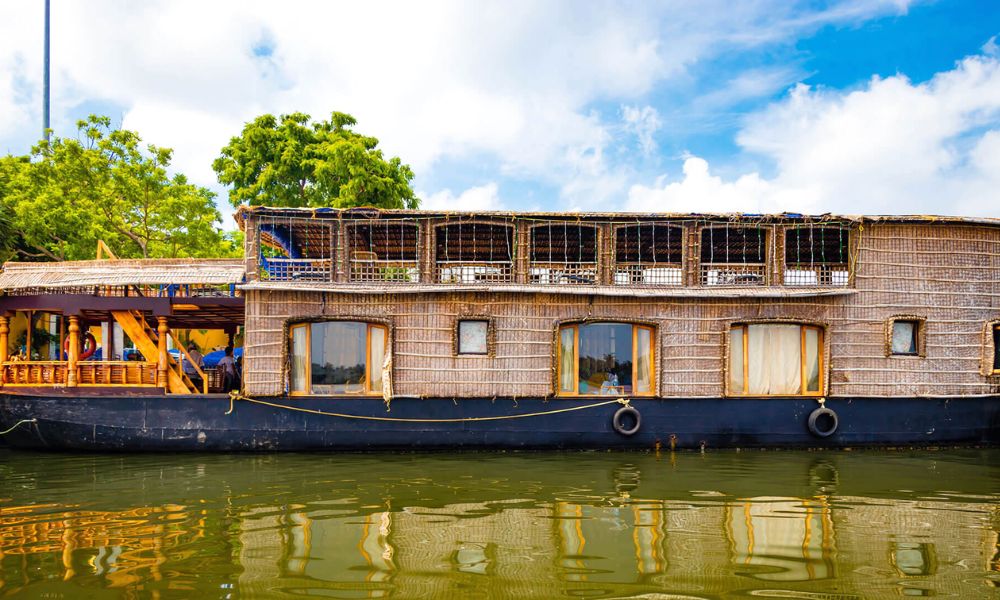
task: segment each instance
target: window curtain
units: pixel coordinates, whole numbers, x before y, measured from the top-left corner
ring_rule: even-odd
[[[806,375],[807,379],[806,384],[806,392],[820,392],[819,354],[820,352],[820,338],[818,329],[808,326],[805,330],[805,359]]]
[[[309,325],[296,327],[292,329],[292,349],[290,379],[290,387],[292,392],[302,392],[306,391],[306,362],[308,358],[308,352],[306,343],[307,335],[306,328]]]
[[[370,390],[374,392],[382,391],[383,386],[383,369],[386,358],[385,352],[386,346],[386,331],[380,327],[370,327],[370,354],[368,362],[368,366],[371,375]]]
[[[637,326],[636,331],[636,349],[637,353],[636,360],[636,393],[649,393],[652,387],[650,362],[651,354],[651,330]]]
[[[560,353],[559,357],[560,365],[560,378],[559,387],[561,392],[573,393],[575,391],[574,384],[574,365],[575,361],[574,350],[574,339],[575,329],[568,327],[561,330],[560,335]]]
[[[891,341],[891,352],[894,354],[916,354],[917,350],[916,346],[915,323],[912,321],[894,321],[893,325]]]
[[[748,325],[748,372],[749,388],[747,393],[753,395],[801,394],[801,325],[764,324],[766,325]]]

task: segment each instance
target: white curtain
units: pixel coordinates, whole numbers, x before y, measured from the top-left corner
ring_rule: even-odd
[[[799,394],[801,390],[801,325],[770,324],[748,325],[748,372],[749,386],[748,393],[752,395],[768,395]]]
[[[290,389],[294,392],[302,392],[306,391],[306,362],[308,359],[308,354],[306,330],[309,325],[292,328],[292,354],[291,358]]]
[[[891,350],[893,354],[915,354],[917,350],[916,347],[914,331],[914,322],[910,321],[894,321],[893,326],[891,342]]]
[[[368,368],[371,374],[371,378],[370,387],[371,391],[380,391],[383,386],[383,382],[384,364],[386,359],[385,346],[386,348],[385,330],[380,327],[375,327],[369,326],[370,334],[370,355],[368,359]]]
[[[571,393],[575,392],[574,367],[575,363],[574,348],[574,339],[575,329],[567,327],[561,330],[560,335],[560,392]]]
[[[808,326],[805,330],[805,359],[806,375],[807,379],[805,392],[820,392],[819,354],[820,352],[819,334],[819,330]]]
[[[650,330],[642,327],[635,327],[637,340],[636,344],[637,354],[635,358],[636,364],[636,370],[635,393],[649,393],[652,388],[650,361],[651,355],[651,334]]]

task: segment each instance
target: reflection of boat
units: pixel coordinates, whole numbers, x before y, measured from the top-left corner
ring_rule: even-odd
[[[979,444],[1000,442],[1000,322],[994,281],[1000,280],[1000,221],[953,218],[671,215],[454,213],[407,211],[243,208],[237,215],[248,239],[244,261],[110,261],[48,265],[10,264],[0,278],[0,344],[8,356],[19,344],[15,327],[36,333],[26,357],[0,363],[0,431],[11,428],[7,442],[20,447],[143,450],[249,450],[418,447],[709,447]],[[234,342],[245,325],[243,388],[234,398],[223,394],[218,370],[185,374],[183,347],[170,354],[176,330],[220,329]],[[45,349],[66,338],[76,347],[82,334],[120,329],[135,343],[137,360],[82,360]],[[100,355],[112,359],[124,349],[109,348]]]
[[[554,598],[568,595],[659,598],[668,593],[713,598],[746,595],[753,597],[816,597],[836,591],[837,597],[896,598],[903,584],[923,586],[964,598],[979,597],[990,576],[990,562],[997,540],[997,524],[985,523],[997,496],[998,455],[994,449],[925,454],[859,452],[828,454],[821,465],[811,453],[718,452],[657,457],[653,454],[433,454],[355,455],[319,454],[121,457],[102,455],[52,457],[21,453],[16,460],[0,460],[0,476],[12,484],[0,518],[0,569],[8,584],[30,594],[54,575],[66,598],[81,586],[133,586],[165,576],[186,582],[190,596],[207,597],[229,584],[241,598],[305,595],[411,597],[461,597],[471,587],[485,597]],[[817,467],[827,480],[835,472],[841,489],[834,495],[822,493],[813,482]],[[944,468],[949,492],[939,491]],[[77,506],[85,489],[87,506]]]

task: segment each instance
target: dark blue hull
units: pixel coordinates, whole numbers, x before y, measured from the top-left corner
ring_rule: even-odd
[[[601,398],[583,400],[500,399],[395,399],[389,412],[378,398],[293,398],[267,399],[278,407],[220,396],[157,397],[127,396],[110,397],[18,395],[0,393],[0,432],[23,422],[3,437],[8,445],[15,448],[111,451],[269,451],[389,449],[555,448],[632,449],[722,447],[830,447],[908,445],[975,445],[1000,443],[1000,396],[965,398],[832,398],[826,404],[839,416],[839,426],[833,434],[822,438],[808,430],[809,415],[819,406],[815,400],[782,398],[750,399],[638,399],[630,402],[641,414],[641,425],[634,435],[619,434],[611,423],[619,406]]]

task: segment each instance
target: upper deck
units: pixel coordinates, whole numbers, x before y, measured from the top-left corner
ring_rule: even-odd
[[[247,288],[311,289],[355,293],[390,290],[394,293],[449,291],[553,291],[599,295],[674,296],[782,296],[850,294],[853,287],[865,222],[947,223],[997,226],[1000,221],[953,218],[715,214],[551,213],[389,211],[370,209],[284,209],[243,207],[236,215],[246,234]]]

